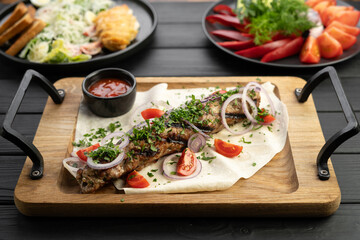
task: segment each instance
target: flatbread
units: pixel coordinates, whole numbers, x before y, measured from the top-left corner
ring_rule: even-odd
[[[275,86],[268,82],[262,85],[267,91],[275,106],[277,114],[276,119],[271,127],[264,126],[240,136],[234,136],[225,129],[214,135],[212,140],[208,141],[212,147],[206,146],[201,153],[195,153],[200,159],[202,167],[201,173],[195,178],[184,180],[173,180],[166,178],[163,174],[162,166],[165,156],[155,163],[139,171],[150,183],[149,187],[141,189],[124,187],[124,183],[121,179],[113,183],[119,189],[124,190],[126,194],[150,193],[179,193],[222,190],[229,188],[241,178],[249,178],[264,166],[279,152],[284,148],[286,142],[289,117],[286,107],[276,96],[273,91]],[[141,92],[137,93],[137,97],[133,108],[130,112],[122,116],[114,118],[103,118],[93,115],[81,102],[76,130],[76,135],[75,140],[77,141],[92,128],[107,127],[111,122],[120,121],[124,131],[128,131],[132,126],[129,121],[130,117],[134,115],[137,108],[142,105],[154,101],[168,101],[172,107],[177,107],[184,103],[189,95],[193,95],[197,98],[208,95],[216,90],[215,88],[183,89],[175,89],[167,90],[167,84],[162,83],[155,86],[147,92]],[[238,157],[228,158],[218,154],[213,146],[213,142],[215,138],[230,142],[231,143],[243,146],[243,151]],[[263,92],[261,96],[260,108],[264,107],[268,109],[268,101]],[[201,155],[203,151],[206,157],[217,157],[210,161],[201,160]],[[231,128],[240,130],[243,124],[237,124]],[[176,164],[173,164],[172,168],[176,169]]]

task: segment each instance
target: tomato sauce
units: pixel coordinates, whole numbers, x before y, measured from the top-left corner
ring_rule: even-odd
[[[88,91],[92,94],[96,96],[103,97],[108,97],[106,98],[115,97],[124,94],[131,88],[130,84],[123,80],[112,78],[105,78],[96,82],[89,87]]]

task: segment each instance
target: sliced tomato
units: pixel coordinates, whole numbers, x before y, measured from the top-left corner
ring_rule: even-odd
[[[264,115],[265,110],[263,107],[259,113],[259,117],[263,119],[264,121],[262,122],[267,123],[271,123],[276,120],[276,118],[270,114],[269,114],[267,110],[266,114],[267,112],[267,115]]]
[[[101,144],[97,143],[93,145],[84,149],[81,149],[76,152],[77,155],[81,160],[86,161],[87,161],[87,155],[86,157],[85,153],[93,151],[99,147],[101,146],[99,145]]]
[[[227,157],[232,158],[239,155],[244,147],[240,146],[234,144],[228,143],[219,139],[215,139],[214,143],[216,151],[217,152],[222,155]]]
[[[331,6],[327,8],[324,10],[321,17],[323,24],[327,26],[329,21],[334,18],[337,13],[341,11],[344,11],[353,10],[354,8],[350,6]]]
[[[311,7],[314,7],[321,2],[330,2],[334,4],[335,6],[336,4],[336,0],[308,0],[304,3]]]
[[[182,154],[177,164],[177,174],[183,176],[188,176],[192,174],[193,174],[196,169],[197,165],[197,160],[195,154],[189,149],[191,148],[186,148],[182,153]]]
[[[334,38],[325,31],[317,38],[317,40],[319,45],[320,53],[321,57],[329,59],[330,58],[334,58],[340,56],[343,52],[341,44]]]
[[[330,25],[333,21],[338,21],[342,23],[353,27],[357,26],[360,16],[360,12],[358,11],[339,11],[341,12],[337,12],[335,16],[332,18],[328,20],[326,25]]]
[[[160,118],[164,113],[165,112],[159,109],[152,108],[148,108],[150,109],[147,109],[141,112],[142,117],[146,120],[154,118]]]
[[[348,49],[356,43],[357,39],[356,37],[341,30],[336,27],[332,26],[334,27],[326,28],[326,32],[327,32],[340,43],[344,51]]]
[[[320,16],[322,15],[323,11],[325,11],[327,7],[336,5],[336,1],[322,1],[320,2],[313,7],[314,10],[318,12]]]
[[[354,36],[358,36],[360,33],[360,28],[350,26],[342,23],[338,21],[333,21],[327,28],[333,27],[337,27],[338,28],[345,32]]]
[[[288,43],[266,54],[261,60],[261,62],[269,62],[277,60],[291,56],[296,54],[299,53],[303,44],[304,40],[302,37],[296,37],[298,38],[292,40]]]
[[[318,44],[315,37],[309,36],[308,37],[303,46],[300,55],[300,61],[304,63],[318,63],[320,60],[320,52]]]
[[[215,92],[210,95],[219,94],[223,94],[227,92],[228,91],[222,89],[220,90]]]
[[[127,183],[130,187],[135,188],[145,188],[149,186],[150,185],[148,181],[140,174],[135,170],[134,171],[129,174],[128,173],[127,179]]]

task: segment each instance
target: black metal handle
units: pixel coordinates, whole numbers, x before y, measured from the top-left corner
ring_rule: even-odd
[[[65,91],[62,89],[56,89],[51,82],[42,75],[35,71],[30,69],[26,71],[18,89],[5,116],[3,124],[2,129],[0,129],[0,134],[6,139],[10,141],[16,145],[20,148],[29,156],[33,163],[32,169],[30,175],[31,179],[40,179],[43,175],[44,167],[43,158],[41,154],[36,147],[21,134],[15,130],[11,127],[15,117],[18,110],[30,83],[34,79],[38,81],[43,89],[47,92],[55,103],[59,104],[63,102],[65,95]]]
[[[330,173],[328,167],[328,160],[333,152],[344,142],[353,136],[357,134],[360,130],[359,123],[347,98],[344,91],[340,80],[334,67],[329,66],[321,70],[311,77],[307,82],[303,89],[299,88],[295,89],[295,94],[299,102],[305,102],[314,89],[325,79],[328,77],[330,77],[347,122],[347,126],[342,129],[335,134],[327,141],[318,154],[317,161],[318,175],[321,180],[328,180],[330,177]]]

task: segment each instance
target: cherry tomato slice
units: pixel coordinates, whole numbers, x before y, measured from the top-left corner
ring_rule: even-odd
[[[154,118],[160,118],[164,113],[165,112],[159,109],[152,108],[148,108],[150,109],[147,109],[141,112],[142,117],[146,120]]]
[[[99,145],[101,144],[97,143],[93,145],[84,149],[81,149],[76,152],[77,155],[81,160],[86,161],[87,161],[87,155],[86,157],[85,153],[93,151],[99,147],[101,146]]]
[[[130,173],[127,177],[127,184],[133,188],[145,188],[149,186],[150,185],[148,181],[140,174],[135,170],[134,171]]]
[[[302,48],[300,55],[300,61],[304,63],[318,63],[320,60],[320,52],[317,40],[314,38],[315,37],[309,36],[305,42],[305,43]]]
[[[226,157],[232,158],[239,155],[244,147],[240,146],[234,144],[228,143],[219,139],[215,139],[214,143],[216,151],[217,152],[222,155]]]
[[[182,153],[182,154],[177,164],[177,174],[183,176],[188,176],[194,173],[195,169],[196,171],[197,162],[195,154],[188,148],[186,148]]]
[[[259,117],[263,119],[264,121],[262,122],[266,123],[270,123],[276,120],[276,118],[270,114],[266,114],[268,115],[260,115]],[[262,111],[258,113],[260,114],[263,114],[265,110],[263,107],[261,110]]]
[[[213,92],[211,95],[219,94],[223,94],[227,92],[226,90],[218,90],[220,91]]]

